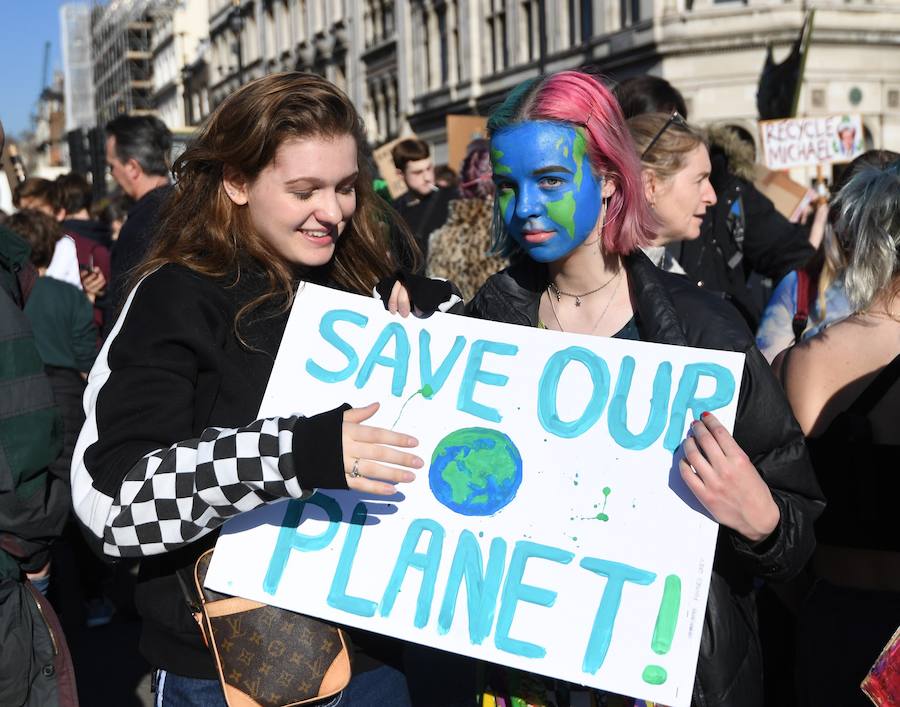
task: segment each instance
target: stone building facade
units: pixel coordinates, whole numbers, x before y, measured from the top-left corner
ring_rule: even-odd
[[[346,91],[362,113],[374,146],[413,131],[433,144],[437,162],[447,159],[446,114],[487,114],[511,88],[524,79],[555,70],[591,65],[615,81],[646,72],[667,78],[685,94],[692,121],[700,123],[727,122],[739,124],[756,134],[756,89],[768,42],[773,45],[776,59],[783,58],[796,37],[807,9],[816,8],[815,23],[799,107],[800,115],[861,112],[869,146],[900,147],[900,0],[472,0],[204,0],[208,19],[192,52],[182,52],[180,72],[184,88],[184,122],[193,126],[241,83],[273,71],[299,69],[319,72]]]

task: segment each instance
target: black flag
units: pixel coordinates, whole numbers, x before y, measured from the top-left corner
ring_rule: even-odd
[[[766,59],[759,81],[757,93],[757,106],[760,120],[780,119],[793,117],[795,113],[812,26],[813,11],[809,11],[805,18],[799,34],[787,58],[780,64],[774,64],[771,42],[768,45]]]

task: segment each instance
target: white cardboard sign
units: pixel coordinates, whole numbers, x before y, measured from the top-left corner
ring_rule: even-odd
[[[391,317],[377,301],[306,284],[296,299],[259,415],[315,414],[348,402],[358,407],[377,400],[383,405],[371,423],[416,435],[425,467],[393,497],[367,497],[347,491],[319,491],[308,501],[279,502],[238,516],[224,526],[206,582],[211,588],[353,626],[546,675],[675,706],[690,702],[718,528],[679,478],[676,453],[691,420],[710,409],[731,429],[743,370],[743,354],[567,334],[438,314],[426,319]]]
[[[784,170],[796,167],[848,162],[864,152],[864,136],[861,116],[857,114],[765,121],[759,122],[766,166],[773,170]]]

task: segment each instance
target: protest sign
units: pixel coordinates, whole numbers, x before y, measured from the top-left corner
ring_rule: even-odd
[[[837,115],[833,116],[788,119],[759,122],[766,167],[774,170],[783,170],[797,167],[846,162],[850,161],[863,152],[863,133],[861,115]]]
[[[466,155],[466,149],[472,140],[487,137],[487,117],[467,115],[446,115],[446,125],[448,148],[448,157],[447,164],[456,171],[460,171],[462,162]]]
[[[713,410],[729,429],[733,426],[743,367],[743,354],[561,333],[439,314],[426,319],[391,317],[378,301],[305,284],[295,300],[259,416],[321,412],[346,402],[359,406],[378,400],[382,407],[371,423],[415,435],[426,467],[394,497],[377,498],[347,491],[320,491],[307,500],[276,503],[238,516],[224,525],[206,582],[212,588],[338,622],[502,664],[676,706],[690,702],[718,528],[680,479],[676,457],[688,425],[705,410]],[[303,458],[296,461],[302,480]]]
[[[393,162],[392,151],[395,145],[403,140],[408,139],[415,138],[415,135],[409,135],[403,138],[398,138],[382,145],[373,151],[373,159],[380,174],[387,184],[391,197],[395,199],[405,194],[408,189],[402,176],[397,170]]]

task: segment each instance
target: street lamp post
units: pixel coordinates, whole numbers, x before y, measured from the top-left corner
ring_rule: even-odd
[[[235,50],[237,55],[238,69],[238,82],[239,86],[243,86],[243,55],[242,50],[241,35],[244,25],[244,20],[241,13],[240,0],[232,0],[232,9],[229,15],[229,25],[235,36]]]

